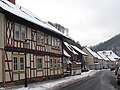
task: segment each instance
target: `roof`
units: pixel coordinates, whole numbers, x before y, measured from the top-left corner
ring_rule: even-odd
[[[80,53],[84,55],[88,55],[77,47],[72,45],[71,45],[72,47]]]
[[[61,35],[65,37],[68,37],[66,36],[58,30],[56,29],[52,26],[38,17],[39,16],[34,15],[33,13],[22,7],[18,5],[16,5],[6,0],[0,0],[0,8],[1,8],[6,11],[10,13],[15,15],[16,16],[21,18],[25,20],[33,23],[40,26],[45,28],[53,32]]]
[[[91,48],[85,47],[86,49],[93,57],[98,58],[98,57],[95,52],[90,49]]]
[[[106,51],[98,51],[100,52],[109,59],[109,60],[114,61],[118,60],[119,58],[112,50],[108,50]]]
[[[103,59],[103,58],[99,56],[96,52],[93,52],[96,58],[97,57],[99,59]]]
[[[66,42],[64,42],[64,44],[69,50],[71,52],[74,54],[77,54],[78,56],[78,53],[74,51],[74,49]]]
[[[99,51],[97,52],[104,60],[109,61],[109,59],[104,55],[102,51]]]
[[[72,57],[64,50],[63,51],[64,55],[68,57]]]

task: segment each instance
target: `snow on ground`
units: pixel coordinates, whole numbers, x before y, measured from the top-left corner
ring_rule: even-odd
[[[55,80],[51,80],[47,81],[34,83],[30,84],[29,83],[27,88],[26,88],[22,86],[16,87],[18,86],[14,87],[2,88],[0,88],[0,90],[7,90],[5,89],[9,90],[7,89],[14,90],[51,90],[55,88],[56,87],[60,87],[58,86],[65,85],[66,84],[74,81],[88,76],[92,76],[99,71],[101,70],[89,70],[91,71],[81,73],[81,75],[79,75],[71,76],[59,79]]]

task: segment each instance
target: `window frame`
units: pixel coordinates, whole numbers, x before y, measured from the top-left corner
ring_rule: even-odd
[[[36,60],[37,60],[36,62],[36,68],[37,68],[37,70],[40,70],[43,69],[43,59],[42,58],[37,58]],[[42,61],[41,63],[38,62],[38,60]],[[40,65],[41,65],[41,66]],[[39,66],[40,66],[40,67]]]
[[[14,37],[15,40],[25,41],[26,38],[27,36],[26,37],[27,29],[26,26],[23,25],[15,22]],[[23,35],[24,32],[24,35]],[[17,33],[18,32],[18,34]],[[23,37],[23,36],[25,36]]]
[[[19,70],[18,67],[18,57],[16,56],[14,56],[13,59],[13,71],[18,71]],[[16,59],[17,57],[16,61],[17,60],[15,64],[15,57]],[[15,70],[15,68],[16,68],[16,69]]]
[[[15,23],[14,36],[15,41],[16,40],[20,40],[20,32],[21,30],[20,25],[21,24]],[[18,32],[18,35],[15,33]],[[18,27],[20,28],[17,28]]]
[[[21,33],[21,38],[20,39],[21,41],[25,41],[26,37],[26,26],[22,25],[21,24],[21,29],[20,33],[21,31],[20,35]],[[25,35],[23,39],[23,33],[24,31],[24,35]]]
[[[25,69],[25,58],[22,56],[19,57],[20,65],[20,71],[24,71]],[[23,58],[23,64],[22,62],[23,69],[21,69],[21,58]]]
[[[20,72],[25,70],[25,57],[24,55],[13,55],[12,59],[13,58],[12,63],[13,62],[12,66],[13,68],[14,73],[15,72],[20,71]],[[24,68],[22,70],[21,67],[21,59],[19,58],[23,58],[23,62],[22,65]],[[16,68],[18,69],[15,69],[15,62],[14,64],[15,59],[14,58],[17,58],[16,66],[17,64]]]
[[[37,31],[37,44],[40,45],[41,43],[41,32],[39,31]],[[39,41],[39,42],[38,43],[38,41]]]
[[[54,66],[53,62],[53,58],[50,58],[50,68],[53,68]]]
[[[45,43],[45,36],[43,32],[41,32],[40,41],[41,41],[41,45],[44,45]]]

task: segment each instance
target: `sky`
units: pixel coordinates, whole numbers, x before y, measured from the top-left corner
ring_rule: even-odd
[[[24,7],[32,12],[41,18],[42,20],[47,21],[51,21],[51,22],[60,24],[66,28],[70,29],[69,30],[69,36],[76,41],[80,41],[78,42],[83,46],[92,46],[98,44],[107,40],[120,33],[120,11],[120,0],[16,0],[16,3]]]

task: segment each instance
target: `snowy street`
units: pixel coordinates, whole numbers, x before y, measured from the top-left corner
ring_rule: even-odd
[[[3,88],[1,86],[0,90],[7,90],[5,89],[10,90],[54,90],[52,89],[56,90],[55,89],[64,85],[65,85],[75,82],[77,80],[79,80],[85,77],[92,76],[96,73],[100,71],[101,70],[90,70],[90,71],[82,73],[81,75],[72,76],[63,78],[60,79],[47,81],[34,83],[30,84],[29,83],[27,88],[24,88],[24,85],[20,85],[14,86]]]
[[[95,74],[93,75],[95,76],[84,78],[86,79],[79,80],[78,82],[72,83],[72,84],[65,87],[60,88],[59,90],[120,90],[120,85],[117,85],[116,80],[116,76],[114,71],[106,70],[102,71],[101,71]]]

